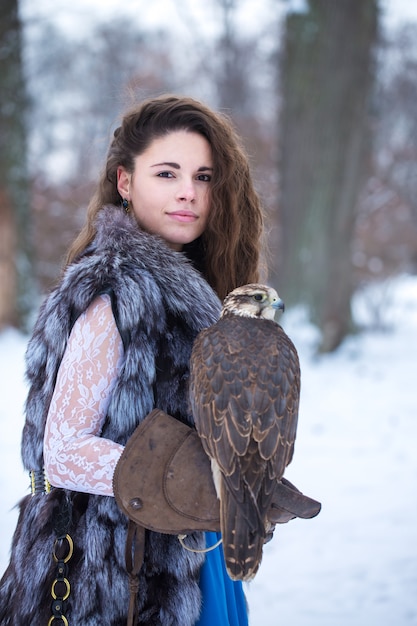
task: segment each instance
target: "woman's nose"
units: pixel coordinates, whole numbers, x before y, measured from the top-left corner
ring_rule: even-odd
[[[190,202],[194,201],[196,197],[196,193],[194,184],[190,181],[183,181],[180,185],[177,194],[177,198],[182,201],[186,201]]]

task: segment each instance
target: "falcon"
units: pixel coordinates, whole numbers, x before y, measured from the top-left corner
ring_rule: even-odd
[[[190,405],[203,448],[211,460],[212,473],[220,506],[220,523],[226,568],[231,579],[250,581],[255,575],[261,562],[264,541],[271,529],[267,517],[275,484],[282,478],[285,469],[292,459],[297,425],[300,389],[300,368],[296,348],[282,328],[274,319],[277,310],[284,310],[284,304],[275,289],[261,284],[248,284],[234,290],[226,296],[218,322],[200,332],[193,345],[190,364]]]

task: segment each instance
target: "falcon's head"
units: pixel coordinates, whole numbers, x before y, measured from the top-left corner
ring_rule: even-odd
[[[284,302],[280,299],[276,290],[271,287],[260,284],[248,284],[237,288],[230,292],[223,301],[223,306],[221,316],[232,314],[246,317],[257,318],[261,318],[273,320],[276,312],[279,308],[284,312]]]

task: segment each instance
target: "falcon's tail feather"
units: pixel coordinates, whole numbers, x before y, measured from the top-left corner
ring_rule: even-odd
[[[253,498],[245,498],[242,503],[238,503],[223,481],[220,508],[220,519],[224,553],[226,568],[231,579],[246,581],[253,579],[260,565],[265,537],[265,529],[260,520],[259,512],[253,502]]]

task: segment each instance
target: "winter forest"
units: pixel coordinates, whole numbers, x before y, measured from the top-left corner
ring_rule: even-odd
[[[5,0],[1,3],[0,220],[1,227],[0,288],[0,328],[11,325],[28,330],[41,296],[56,282],[67,246],[81,225],[110,136],[121,113],[135,99],[166,92],[184,93],[199,98],[230,115],[242,136],[251,159],[267,215],[266,263],[270,282],[282,292],[288,305],[303,304],[322,333],[318,351],[331,352],[355,329],[351,313],[352,296],[372,282],[383,286],[391,276],[416,271],[417,247],[416,161],[417,157],[417,23],[401,20],[389,21],[390,3],[374,0],[316,0],[292,2],[281,0],[211,0],[202,6],[189,0],[126,3],[116,10],[115,3],[63,3],[59,9],[48,0],[35,3],[24,0]],[[380,302],[372,302],[375,325],[381,324]]]
[[[230,116],[246,144],[266,213],[265,263],[269,283],[276,287],[288,307],[281,321],[299,351],[302,375],[300,417],[294,459],[285,475],[303,491],[323,503],[321,514],[312,520],[297,520],[278,528],[266,548],[259,573],[247,589],[251,626],[417,626],[417,506],[416,403],[415,386],[417,331],[417,3],[413,0],[205,0],[124,0],[0,0],[0,398],[0,578],[6,568],[17,517],[16,503],[29,491],[29,481],[20,462],[20,441],[27,389],[24,377],[24,354],[30,332],[44,294],[58,281],[67,247],[81,228],[110,137],[122,113],[137,99],[169,92],[194,96]]]

